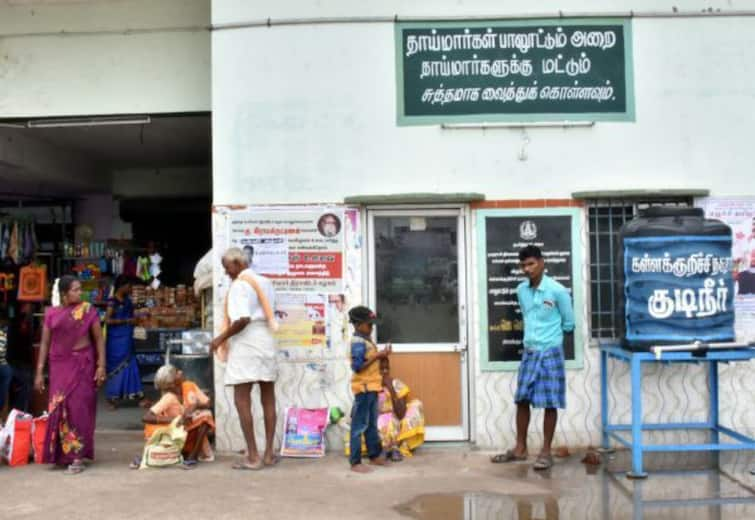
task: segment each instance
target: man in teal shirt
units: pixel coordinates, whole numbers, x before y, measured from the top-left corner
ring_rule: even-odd
[[[523,357],[519,368],[517,390],[514,399],[517,405],[517,442],[515,448],[492,458],[492,462],[506,462],[527,459],[527,436],[531,407],[544,408],[544,445],[534,464],[534,469],[543,470],[552,467],[551,445],[557,421],[557,408],[565,408],[565,375],[563,349],[564,334],[573,332],[575,324],[571,298],[566,288],[545,274],[544,262],[541,250],[535,246],[527,246],[519,252],[520,267],[528,280],[521,283],[517,288],[517,295],[524,323]]]

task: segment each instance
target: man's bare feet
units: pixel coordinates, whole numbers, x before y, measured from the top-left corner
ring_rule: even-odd
[[[351,467],[351,471],[362,474],[366,474],[372,472],[372,470],[368,467],[363,464],[359,463],[361,464],[352,465]]]
[[[266,453],[263,459],[265,467],[266,466],[275,466],[280,460],[277,456],[271,453],[269,454]]]
[[[373,459],[370,459],[370,463],[371,465],[380,466],[386,466],[389,464],[387,460],[382,455]]]

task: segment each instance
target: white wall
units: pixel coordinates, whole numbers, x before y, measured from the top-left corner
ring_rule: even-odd
[[[210,35],[207,29],[210,19],[210,0],[162,0],[158,2],[147,0],[92,1],[85,2],[23,2],[0,2],[0,118],[132,113],[161,113],[207,111],[210,107]]]
[[[540,0],[536,2],[529,0],[511,0],[504,2],[497,0],[424,0],[408,2],[404,0],[377,0],[356,2],[350,0],[269,0],[213,0],[212,5],[212,24],[218,24],[272,18],[306,18],[336,16],[410,16],[417,17],[518,15],[522,17],[556,13],[562,11],[567,14],[588,12],[647,11],[672,12],[673,7],[682,12],[698,12],[704,9],[730,10],[752,8],[752,3],[747,0]]]
[[[413,192],[483,192],[488,199],[567,198],[575,191],[633,189],[709,189],[713,195],[753,194],[751,166],[755,161],[755,149],[750,144],[752,114],[755,110],[755,62],[749,58],[755,43],[755,17],[633,19],[636,121],[632,123],[597,123],[593,128],[473,131],[447,131],[436,126],[397,127],[395,100],[394,27],[392,23],[303,25],[221,30],[213,32],[213,145],[215,204],[262,204],[342,202],[345,196]],[[366,5],[343,1],[253,2],[214,0],[213,24],[284,17],[406,14],[436,16],[527,13],[532,3],[487,1],[385,2]],[[479,369],[477,337],[471,337],[474,439],[482,446],[510,446],[514,439],[513,373],[482,373]],[[646,381],[646,418],[654,422],[671,419],[705,419],[707,374],[693,366],[652,368]],[[575,446],[599,443],[599,372],[597,350],[585,344],[585,368],[568,372],[568,410],[561,416],[556,443]],[[754,390],[748,365],[723,368],[722,420],[740,430],[755,432],[755,418],[748,401]],[[537,3],[541,12],[601,9],[611,11],[633,9],[684,10],[752,8],[749,2],[574,1]],[[629,402],[626,366],[612,371],[614,419],[628,421]],[[469,306],[475,310],[481,300],[473,282]],[[527,159],[518,159],[525,145]]]
[[[409,192],[484,192],[488,198],[563,198],[575,191],[607,189],[708,188],[715,195],[748,193],[755,150],[750,144],[752,114],[755,110],[755,91],[750,87],[755,69],[749,50],[755,46],[755,17],[730,18],[634,19],[633,26],[636,123],[597,123],[593,128],[468,131],[442,130],[439,126],[397,127],[393,23],[286,26],[214,31],[213,36],[214,203],[270,203],[337,202],[349,195]],[[214,2],[217,11],[231,3]],[[518,160],[523,146],[528,159]]]

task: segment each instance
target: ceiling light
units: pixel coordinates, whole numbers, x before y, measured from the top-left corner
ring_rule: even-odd
[[[151,123],[151,116],[99,116],[97,117],[61,118],[29,120],[26,124],[26,128],[47,128],[70,127],[105,126],[114,125],[141,125]]]

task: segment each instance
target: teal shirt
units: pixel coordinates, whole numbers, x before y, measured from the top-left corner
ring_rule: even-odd
[[[528,280],[520,283],[517,289],[517,295],[524,322],[524,344],[525,348],[543,351],[550,348],[563,346],[563,334],[574,330],[575,324],[571,298],[569,293],[565,287],[546,275],[544,275],[538,287],[533,290]]]

